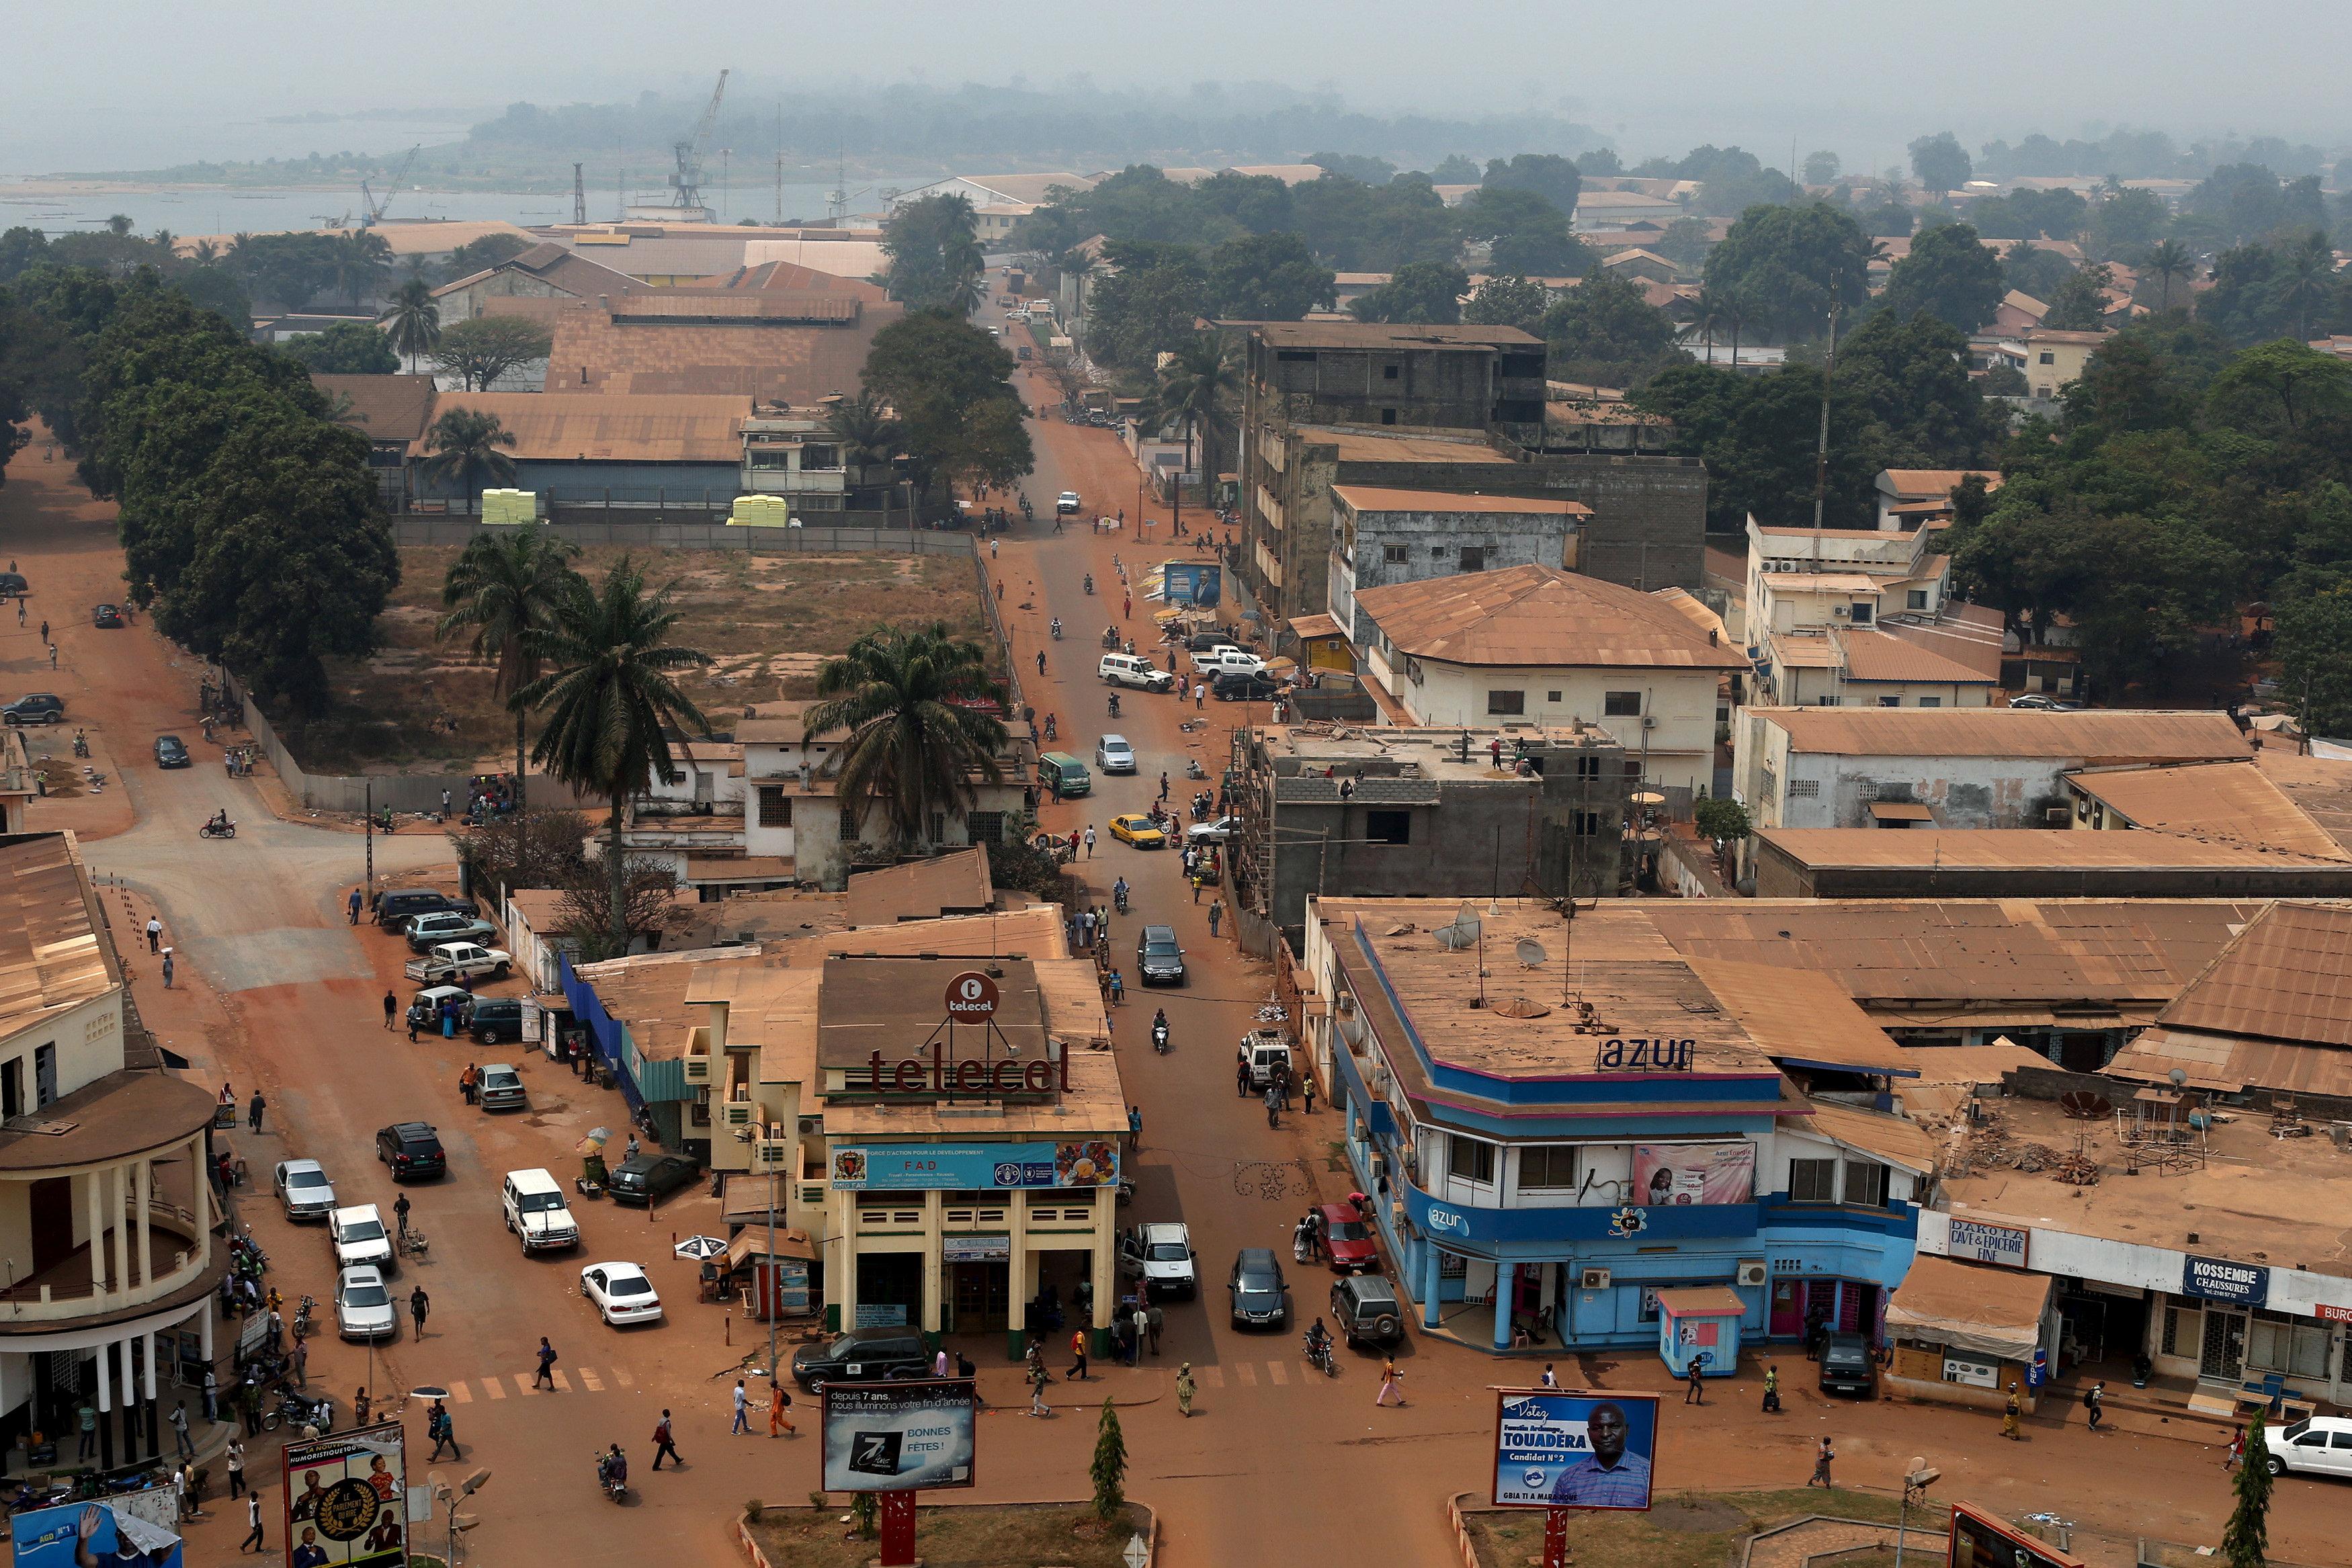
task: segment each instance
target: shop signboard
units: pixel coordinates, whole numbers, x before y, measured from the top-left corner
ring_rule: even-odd
[[[1106,1138],[1057,1143],[869,1145],[835,1146],[830,1155],[831,1186],[836,1190],[961,1190],[1115,1186],[1118,1179],[1118,1151],[1116,1140]]]
[[[289,1444],[283,1453],[285,1513],[282,1537],[296,1568],[405,1568],[407,1558],[404,1428],[397,1420]]]
[[[1754,1186],[1755,1145],[1748,1141],[1688,1145],[1634,1145],[1633,1153],[1633,1204],[1648,1207],[1735,1204],[1748,1202]]]
[[[2023,1228],[2002,1226],[1954,1218],[1948,1220],[1948,1256],[2021,1269],[2026,1268],[2031,1232]]]
[[[1010,1234],[991,1235],[952,1235],[942,1237],[941,1260],[944,1263],[1010,1261]]]
[[[1943,1360],[1943,1378],[1944,1382],[1990,1388],[1998,1387],[1999,1365],[1996,1362],[1948,1354]]]
[[[2266,1267],[2196,1255],[2184,1257],[2181,1295],[2240,1305],[2261,1306],[2266,1303],[2269,1270]]]
[[[955,1379],[859,1384],[828,1383],[823,1391],[823,1486],[827,1491],[881,1492],[973,1487],[977,1404],[971,1381]]]
[[[2314,1315],[2323,1321],[2352,1323],[2352,1307],[2327,1303],[2316,1303],[2314,1307]]]
[[[1644,1511],[1650,1507],[1659,1403],[1655,1395],[1529,1390],[1499,1390],[1491,1501],[1497,1507]]]

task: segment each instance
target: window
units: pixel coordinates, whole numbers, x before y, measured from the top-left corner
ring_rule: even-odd
[[[793,825],[792,800],[781,785],[763,785],[759,787],[758,822],[760,826],[769,828],[788,828]]]
[[[1383,366],[1383,376],[1385,380],[1394,381],[1399,379],[1401,373],[1400,367],[1395,364],[1388,364]]]
[[[2304,1378],[2323,1379],[2326,1377],[2328,1343],[2332,1333],[2326,1324],[2310,1320],[2301,1320],[2264,1309],[2256,1311],[2251,1326],[2245,1363],[2249,1366]]]
[[[1577,811],[1572,814],[1572,826],[1574,837],[1600,837],[1603,831],[1603,819],[1601,813],[1593,811]]]
[[[1601,758],[1597,756],[1580,756],[1576,760],[1576,777],[1580,779],[1599,779],[1601,772]]]
[[[2165,1315],[2160,1349],[2163,1354],[2194,1357],[2199,1354],[2202,1333],[2202,1309],[2191,1306],[2168,1306]]]
[[[1449,1134],[1448,1170],[1452,1176],[1475,1183],[1490,1185],[1495,1181],[1496,1145],[1457,1134]]]
[[[1819,696],[1814,706],[1840,706],[1840,698],[1835,695]]]
[[[801,467],[803,471],[817,470],[837,470],[843,466],[839,446],[828,444],[810,444],[803,445]]]
[[[929,839],[934,845],[944,842],[946,836],[946,818],[943,812],[934,811],[929,814]]]
[[[1940,696],[1922,696],[1919,700],[1917,706],[1923,708],[1936,708],[1942,706],[1942,700]]]
[[[1556,689],[1547,691],[1547,703],[1553,705],[1559,705],[1562,699],[1562,695],[1560,691]]]
[[[1518,1186],[1523,1190],[1557,1190],[1572,1189],[1576,1186],[1575,1145],[1531,1145],[1520,1150]]]
[[[1484,547],[1463,547],[1458,553],[1459,563],[1458,570],[1464,572],[1475,572],[1486,570],[1487,549]]]
[[[1408,560],[1408,547],[1402,544],[1388,544],[1383,547],[1383,560],[1390,564],[1402,564]]]
[[[0,1066],[0,1116],[12,1117],[24,1113],[23,1059],[19,1056]]]
[[[1791,1201],[1808,1203],[1828,1203],[1835,1201],[1835,1187],[1838,1162],[1833,1158],[1791,1160],[1789,1189]]]
[[[1525,711],[1525,693],[1519,690],[1490,690],[1487,694],[1486,712],[1490,715],[1522,715]]]
[[[1381,411],[1381,422],[1383,425],[1393,426],[1396,423],[1396,409],[1384,407]]]
[[[1900,695],[1883,695],[1877,698],[1878,706],[1885,707],[1898,707],[1901,702]]]
[[[699,1089],[691,1103],[691,1124],[707,1127],[711,1124],[709,1103],[709,1089],[706,1086]]]
[[[1845,1165],[1844,1202],[1849,1206],[1885,1207],[1887,1200],[1889,1170],[1887,1166],[1873,1162],[1848,1160]]]
[[[839,810],[839,837],[844,843],[854,843],[859,835],[859,816],[855,809],[844,807]]]
[[[1642,712],[1642,695],[1639,691],[1604,693],[1604,716],[1639,716]]]
[[[1867,626],[1874,623],[1875,607],[1874,603],[1864,601],[1856,601],[1851,605],[1851,622],[1859,626]]]
[[[1929,591],[1916,589],[1908,591],[1906,598],[1907,607],[1912,610],[1924,610],[1929,607]]]
[[[1818,798],[1820,791],[1820,782],[1816,779],[1790,780],[1786,793],[1789,798]]]
[[[2045,350],[2038,353],[2037,363],[2041,365],[2054,365],[2054,352]]]
[[[1003,841],[1003,812],[975,810],[968,813],[966,819],[967,835],[969,841],[974,844],[1001,844]]]
[[[1410,844],[1411,839],[1411,812],[1404,810],[1369,810],[1367,814],[1365,837],[1373,842],[1395,845]]]
[[[1435,545],[1431,548],[1431,554],[1433,558],[1444,558],[1447,552],[1447,547],[1441,545]]]
[[[790,467],[791,448],[777,446],[755,446],[749,449],[747,455],[747,466],[756,470],[782,471]]]

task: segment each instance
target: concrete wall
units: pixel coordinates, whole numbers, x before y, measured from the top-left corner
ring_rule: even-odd
[[[1344,630],[1351,630],[1353,591],[1447,576],[1462,571],[1462,549],[1468,548],[1486,551],[1481,570],[1499,570],[1524,564],[1578,570],[1581,519],[1563,514],[1378,510],[1358,511],[1340,501],[1334,506],[1325,581],[1328,608]],[[1403,561],[1388,560],[1390,547],[1402,547]]]
[[[1394,693],[1422,726],[1480,727],[1521,722],[1560,726],[1579,719],[1604,727],[1626,750],[1628,760],[1642,758],[1646,738],[1650,779],[1693,790],[1712,785],[1717,672],[1664,667],[1643,670],[1464,666],[1421,660],[1422,684],[1400,677]],[[1643,693],[1643,715],[1606,716],[1606,694],[1630,690]],[[1524,695],[1524,715],[1489,715],[1489,693],[1514,690]],[[1643,729],[1643,716],[1656,720],[1654,727]]]
[[[747,549],[758,553],[976,555],[975,538],[961,532],[905,528],[747,526],[645,520],[579,521],[559,513],[560,521],[546,525],[556,537],[582,546],[619,545],[688,549]],[[393,519],[394,542],[401,546],[462,545],[486,526],[470,517],[439,518],[408,516]]]
[[[740,461],[711,463],[627,463],[520,459],[510,487],[580,500],[614,499],[726,510],[743,490]],[[468,495],[467,487],[454,479],[436,485],[426,479],[420,464],[413,479],[413,494],[421,498],[457,498]]]
[[[2296,898],[2326,899],[2352,897],[2352,866],[2246,866],[2210,869],[2031,867],[1956,868],[1950,866],[1808,867],[1767,840],[1753,840],[1757,896],[1764,898]],[[2053,832],[2053,859],[2063,859],[2065,841]]]

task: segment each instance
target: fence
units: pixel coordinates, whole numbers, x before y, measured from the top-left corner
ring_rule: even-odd
[[[740,549],[759,553],[952,555],[975,551],[975,539],[962,532],[865,527],[822,528],[666,521],[588,521],[562,517],[543,527],[555,537],[580,546],[614,545],[689,549]],[[483,525],[469,517],[434,518],[411,514],[395,517],[392,523],[394,543],[403,546],[465,545],[478,530],[509,525]]]

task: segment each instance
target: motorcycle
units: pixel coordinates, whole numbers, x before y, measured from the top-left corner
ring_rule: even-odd
[[[1049,715],[1045,720],[1043,732],[1045,740],[1052,741],[1057,738],[1057,732],[1055,719],[1054,716]]]
[[[1091,596],[1095,591],[1094,580],[1089,572],[1083,578],[1083,584],[1085,594]]]
[[[1129,913],[1129,891],[1124,887],[1119,887],[1114,891],[1114,904],[1117,913],[1123,915]]]
[[[263,1414],[262,1424],[265,1430],[274,1430],[282,1424],[299,1427],[306,1425],[315,1427],[321,1434],[331,1429],[332,1419],[332,1400],[323,1397],[315,1398],[292,1390],[281,1391],[277,1406]]]
[[[1151,1035],[1153,1046],[1156,1052],[1165,1054],[1168,1049],[1170,1035],[1169,1026],[1164,1019],[1156,1019],[1152,1027]]]
[[[1118,695],[1113,694],[1108,696],[1108,714],[1110,717],[1117,718],[1120,716],[1120,700]]]
[[[1213,797],[1205,791],[1196,793],[1191,803],[1191,814],[1194,821],[1206,821],[1213,811]]]
[[[306,1293],[300,1299],[291,1327],[292,1335],[299,1340],[307,1338],[313,1327],[313,1316],[316,1307],[315,1298]]]
[[[86,758],[91,756],[86,734],[82,731],[77,730],[73,738],[72,748],[74,757]]]
[[[1338,1370],[1332,1355],[1332,1342],[1328,1338],[1318,1340],[1310,1334],[1304,1338],[1305,1359],[1310,1366],[1321,1371],[1328,1375],[1336,1376]]]
[[[199,827],[199,838],[230,840],[235,839],[236,832],[236,825],[232,822],[208,821]]]
[[[607,1453],[595,1454],[597,1480],[600,1490],[615,1503],[625,1503],[627,1488],[625,1475],[616,1472],[611,1461],[612,1457]]]
[[[1056,617],[1050,622],[1050,633],[1053,640],[1061,640],[1063,635],[1063,629],[1061,621]]]

